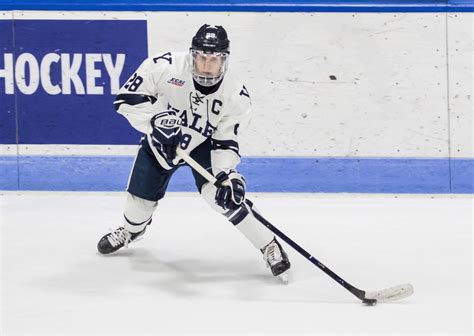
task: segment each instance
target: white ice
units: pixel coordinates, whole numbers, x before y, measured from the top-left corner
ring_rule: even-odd
[[[472,246],[473,200],[471,196],[442,196],[253,194],[249,196],[268,220],[351,284],[365,290],[377,290],[404,283],[413,283],[415,295],[401,301],[368,307],[285,244],[293,265],[293,280],[286,286],[272,278],[259,253],[230,223],[213,211],[195,194],[169,193],[161,203],[144,238],[111,256],[101,256],[96,251],[96,243],[103,234],[121,223],[125,193],[69,193],[10,192],[1,194],[1,299],[2,335],[79,335],[175,335],[470,335],[472,331]]]

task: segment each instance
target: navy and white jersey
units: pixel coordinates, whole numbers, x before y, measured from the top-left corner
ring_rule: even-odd
[[[118,112],[127,118],[131,125],[139,131],[147,135],[151,134],[152,128],[150,121],[153,116],[164,110],[175,110],[182,121],[182,127],[183,139],[180,146],[188,153],[210,137],[212,142],[211,161],[214,174],[235,168],[240,161],[238,138],[239,126],[247,121],[251,106],[250,97],[244,85],[236,79],[232,73],[227,72],[222,82],[216,92],[206,95],[196,90],[192,76],[192,56],[188,53],[177,53],[168,52],[147,58],[120,90],[114,103]],[[155,153],[158,161],[164,168],[171,169],[162,156]]]

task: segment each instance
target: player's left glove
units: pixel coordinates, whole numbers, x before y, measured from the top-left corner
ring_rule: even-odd
[[[246,186],[244,177],[234,170],[230,170],[228,173],[224,172],[219,172],[216,176],[217,181],[216,182],[217,189],[215,199],[216,204],[223,208],[225,210],[233,210],[237,208],[242,204],[245,199],[245,188]]]
[[[170,166],[174,166],[173,161],[176,156],[176,149],[182,139],[181,122],[175,111],[164,111],[157,114],[151,119],[152,131],[152,143],[161,153],[165,158],[167,162]]]

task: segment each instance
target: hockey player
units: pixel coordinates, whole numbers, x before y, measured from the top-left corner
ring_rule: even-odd
[[[170,178],[179,167],[185,164],[175,153],[178,145],[200,164],[215,175],[218,181],[217,186],[209,183],[193,169],[193,174],[197,188],[205,200],[214,209],[225,216],[262,254],[273,275],[286,282],[290,265],[287,255],[272,233],[256,220],[249,209],[250,203],[245,202],[245,181],[243,176],[237,172],[236,167],[240,161],[238,137],[240,125],[249,114],[251,105],[248,90],[228,70],[230,42],[224,27],[204,24],[197,32],[187,53],[168,52],[146,59],[120,90],[114,103],[117,111],[128,119],[133,127],[144,134],[129,179],[123,225],[102,237],[98,244],[99,253],[106,254],[115,252],[144,234],[160,199],[164,197]]]

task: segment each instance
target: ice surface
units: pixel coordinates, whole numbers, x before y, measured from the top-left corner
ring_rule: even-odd
[[[368,307],[363,305],[351,294],[286,245],[293,267],[292,282],[286,286],[272,278],[259,253],[230,223],[213,211],[195,194],[169,193],[159,206],[151,226],[142,240],[111,256],[97,255],[96,244],[101,236],[121,223],[125,193],[13,193],[1,195],[1,271],[2,335],[25,334],[68,335],[72,334],[95,335],[111,334],[132,335],[155,334],[228,335],[469,335],[472,331],[472,246],[473,198],[466,196],[440,196],[338,195],[258,194],[249,196],[268,220],[351,284],[368,291],[378,290],[404,283],[413,283],[415,295],[401,301]]]

